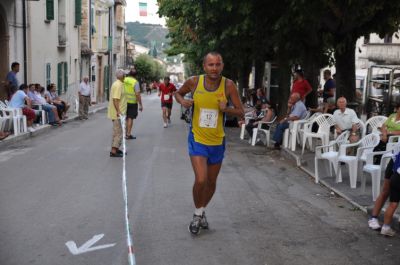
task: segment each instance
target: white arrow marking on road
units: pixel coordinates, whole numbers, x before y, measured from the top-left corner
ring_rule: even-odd
[[[95,244],[101,239],[104,237],[104,234],[100,234],[94,236],[80,247],[78,248],[75,242],[73,241],[69,241],[65,243],[69,250],[73,255],[77,255],[92,251],[94,251],[111,247],[115,246],[115,242],[114,244],[109,244],[92,247]]]

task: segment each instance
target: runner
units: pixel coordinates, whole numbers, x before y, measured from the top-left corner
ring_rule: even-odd
[[[216,182],[223,160],[225,147],[224,119],[226,114],[237,116],[241,118],[244,116],[244,112],[237,89],[233,81],[227,79],[221,75],[224,66],[222,56],[216,52],[210,52],[203,58],[203,68],[206,74],[193,77],[187,80],[175,95],[177,101],[186,108],[193,107],[193,117],[188,139],[188,144],[189,154],[194,172],[195,176],[195,180],[193,188],[193,198],[195,206],[195,210],[193,218],[188,227],[190,232],[195,235],[199,234],[201,229],[208,229],[208,224],[205,213],[205,209],[213,196],[216,188]],[[188,93],[192,93],[193,100],[183,98]],[[232,102],[233,107],[228,107],[228,99]]]
[[[127,99],[126,128],[125,137],[128,140],[133,139],[137,139],[131,133],[133,125],[133,120],[137,118],[138,112],[138,104],[139,106],[139,110],[143,112],[143,108],[141,99],[139,82],[134,78],[136,72],[135,68],[131,68],[131,69],[125,78],[124,81],[125,94]]]
[[[164,128],[165,128],[169,126],[167,125],[171,123],[171,113],[173,102],[173,95],[177,88],[173,85],[175,84],[170,83],[170,79],[169,77],[165,77],[164,79],[164,83],[160,84],[158,96],[160,97],[161,95],[161,104],[164,124]]]

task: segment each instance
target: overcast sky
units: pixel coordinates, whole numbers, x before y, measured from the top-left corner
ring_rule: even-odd
[[[157,0],[127,0],[127,5],[125,14],[126,20],[126,22],[133,22],[138,21],[142,23],[156,24],[160,24],[164,26],[165,26],[165,19],[163,18],[159,18],[157,11],[158,11]],[[147,16],[139,16],[139,2],[143,3],[147,3]]]

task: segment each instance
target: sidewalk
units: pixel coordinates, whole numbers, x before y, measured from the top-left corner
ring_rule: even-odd
[[[3,149],[8,146],[26,139],[48,132],[50,130],[55,129],[57,129],[52,126],[48,124],[44,124],[46,125],[37,125],[35,128],[35,132],[31,133],[28,132],[20,134],[16,136],[15,135],[11,135],[5,139],[1,141],[0,142],[0,150]],[[95,114],[97,112],[106,109],[108,105],[108,102],[104,102],[102,103],[96,104],[89,107],[89,115]],[[74,112],[68,112],[67,114],[68,118],[65,120],[66,124],[62,125],[67,127],[67,122],[74,120],[78,120],[78,113]]]
[[[319,182],[330,190],[351,203],[354,207],[359,209],[365,213],[370,214],[374,206],[374,202],[372,200],[372,195],[371,176],[367,173],[365,173],[366,183],[365,192],[362,190],[360,177],[363,172],[358,172],[357,184],[356,189],[350,188],[348,169],[346,165],[342,165],[342,183],[335,183],[335,176],[330,176],[329,171],[328,162],[324,160],[319,160],[319,173],[320,178]],[[297,146],[294,152],[283,147],[281,154],[295,160],[298,167],[313,178],[314,178],[314,157],[315,157],[314,153],[309,150],[305,150],[304,155],[301,155],[301,147]],[[395,214],[394,220],[400,219],[399,210]],[[383,219],[383,214],[385,210],[385,206],[380,214]]]
[[[360,210],[366,214],[370,214],[375,203],[372,201],[371,178],[369,174],[365,172],[366,182],[365,192],[362,191],[360,179],[361,172],[358,172],[357,187],[356,189],[350,189],[349,176],[347,166],[342,165],[342,183],[335,183],[335,176],[330,176],[327,162],[320,159],[319,168],[320,179],[318,184],[315,184],[314,171],[314,153],[309,150],[305,150],[304,155],[301,155],[301,147],[297,146],[295,152],[285,148],[280,151],[275,151],[259,144],[254,147],[248,144],[248,140],[238,140],[240,131],[239,129],[229,128],[231,140],[241,142],[242,145],[248,145],[248,148],[256,152],[260,152],[260,148],[264,148],[260,155],[271,156],[269,155],[276,156],[276,160],[280,157],[293,162],[297,167],[310,176],[310,185],[321,185],[327,188],[330,192],[332,196],[337,196],[341,197],[350,203],[354,207],[353,211]],[[400,220],[400,210],[398,209],[394,217],[393,226],[397,231],[399,227],[398,219]],[[386,207],[383,207],[380,217],[383,221],[383,215]],[[273,135],[273,130],[270,134]]]

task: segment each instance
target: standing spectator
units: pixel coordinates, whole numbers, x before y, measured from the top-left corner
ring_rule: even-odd
[[[88,118],[88,113],[90,102],[90,94],[91,90],[89,82],[89,77],[85,76],[80,84],[80,87],[78,92],[79,96],[79,119],[82,120],[87,120]]]
[[[158,91],[159,87],[159,85],[157,81],[153,81],[152,86],[152,90],[154,90]],[[151,95],[151,91],[150,89],[150,93]]]
[[[110,154],[110,157],[123,157],[123,152],[119,149],[122,143],[123,131],[120,119],[121,116],[126,114],[127,106],[127,101],[125,93],[124,84],[124,70],[120,69],[116,71],[116,76],[117,80],[112,84],[110,92],[110,98],[108,108],[108,118],[112,120],[113,124],[113,129],[112,146]]]
[[[275,146],[274,146],[276,150],[280,150],[280,147],[282,143],[284,131],[289,128],[289,123],[296,120],[303,119],[305,118],[307,114],[307,110],[298,93],[292,93],[289,99],[288,106],[291,106],[287,116],[282,120],[280,122],[277,126],[274,134],[273,139],[275,142]]]
[[[309,83],[305,78],[304,80],[304,75],[303,71],[298,69],[293,73],[294,79],[294,83],[293,81],[291,93],[297,93],[299,94],[302,101],[305,102],[305,99],[308,94],[311,93],[312,89],[311,85]]]
[[[7,74],[6,78],[8,90],[7,88],[7,94],[9,101],[14,92],[16,91],[12,91],[11,87],[19,88],[19,82],[16,76],[19,71],[20,65],[18,62],[13,62],[11,65],[11,71]]]
[[[45,99],[41,96],[40,91],[40,85],[38,84],[30,84],[29,87],[28,96],[31,100],[32,104],[32,107],[35,109],[41,106],[42,109],[48,114],[49,124],[52,125],[61,125],[61,122],[58,116],[57,109],[54,105],[48,104]]]
[[[163,123],[164,128],[168,127],[168,124],[172,123],[171,122],[171,113],[173,102],[173,94],[175,93],[176,89],[177,88],[173,85],[175,84],[170,83],[170,79],[169,77],[165,77],[164,79],[164,83],[160,84],[158,96],[160,97],[161,95],[161,101],[162,113],[164,124]]]
[[[29,132],[33,132],[35,131],[32,126],[34,121],[36,117],[35,111],[32,108],[31,101],[29,97],[27,95],[28,90],[28,86],[26,84],[22,84],[17,92],[12,95],[11,99],[9,104],[11,108],[22,108],[23,115],[25,115],[27,119],[28,130]]]
[[[350,142],[354,142],[358,141],[359,138],[357,134],[358,128],[359,119],[358,119],[357,115],[353,109],[347,108],[347,101],[345,97],[340,97],[337,101],[337,105],[338,109],[334,112],[333,116],[335,123],[335,128],[337,135],[339,135],[344,131],[349,131],[351,132],[350,139],[349,137]]]
[[[137,139],[131,134],[133,125],[133,120],[137,118],[138,112],[138,106],[140,111],[143,111],[143,108],[141,98],[139,82],[134,78],[136,72],[133,67],[129,72],[127,77],[125,77],[124,81],[124,85],[125,93],[127,101],[126,130],[125,134],[126,139]]]

